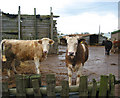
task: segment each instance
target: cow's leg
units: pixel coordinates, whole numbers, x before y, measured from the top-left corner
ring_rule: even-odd
[[[70,67],[68,65],[68,69],[67,67],[68,71],[69,83],[69,85],[72,85],[72,71]]]
[[[7,69],[8,78],[9,76],[10,78],[11,73],[10,75],[10,69]]]
[[[38,57],[34,57],[35,67],[36,65],[36,70],[37,74],[40,74],[39,65],[40,67],[39,58]]]
[[[10,78],[11,74],[10,71],[12,68],[15,74],[17,73],[15,66],[15,60],[11,60],[13,61],[7,61],[7,65],[10,65],[6,67],[8,67],[7,72],[7,73]],[[8,64],[9,62],[10,64],[11,65]]]
[[[11,64],[11,66],[15,74],[17,74],[17,72],[15,66],[15,59],[14,59]]]
[[[77,71],[77,76],[76,85],[79,85],[80,81],[80,76],[82,76],[82,68],[83,70],[82,63],[79,67],[79,69]]]

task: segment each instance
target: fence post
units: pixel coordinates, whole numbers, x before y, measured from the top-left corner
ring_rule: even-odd
[[[35,35],[35,39],[38,39],[38,35],[37,28],[37,23],[36,12],[36,8],[34,8],[34,23]]]
[[[21,34],[20,27],[20,20],[21,22],[20,17],[20,13],[21,15],[20,9],[20,5],[18,8],[18,39],[21,39],[21,36],[20,32]]]
[[[41,74],[37,74],[30,76],[30,87],[32,87],[32,80],[34,79],[38,79],[39,86],[41,86]]]
[[[2,98],[8,98],[9,97],[8,86],[8,82],[3,82],[2,85]]]
[[[79,90],[79,94],[80,98],[82,96],[85,97],[83,96],[88,96],[88,85],[87,76],[81,76],[80,79]]]
[[[55,91],[55,75],[53,74],[49,74],[46,76],[47,88],[47,96],[50,97],[55,97],[56,96]]]
[[[95,98],[97,91],[97,84],[95,79],[93,79],[93,85],[91,93],[90,97],[91,95],[91,98],[94,96]]]
[[[30,76],[31,75],[24,75],[25,88],[31,87],[30,86],[30,78],[29,80]]]
[[[17,94],[15,95],[19,98],[20,97],[26,98],[25,84],[24,77],[23,75],[17,75],[15,76],[16,80],[16,90]]]
[[[115,87],[114,82],[115,84],[114,77],[111,73],[109,76],[109,96],[114,96],[115,94]]]
[[[68,81],[62,81],[62,86],[61,97],[65,97],[69,98],[69,85]]]
[[[32,82],[33,89],[34,93],[34,97],[36,97],[36,98],[40,96],[42,96],[40,90],[39,86],[40,88],[38,79],[33,79]]]
[[[100,84],[99,92],[99,96],[107,96],[108,86],[108,76],[105,76],[101,75]]]

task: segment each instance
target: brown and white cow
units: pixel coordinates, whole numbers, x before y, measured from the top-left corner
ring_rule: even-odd
[[[1,44],[3,48],[3,55],[5,55],[5,57],[8,63],[6,64],[8,69],[8,76],[10,76],[10,71],[11,67],[13,69],[16,74],[17,72],[15,68],[15,61],[19,61],[34,60],[34,61],[36,68],[36,73],[39,74],[40,74],[39,68],[40,64],[40,62],[44,60],[45,59],[46,59],[48,51],[49,51],[49,45],[54,43],[54,41],[48,38],[44,38],[40,40],[6,40],[6,39],[1,42]]]
[[[76,85],[79,85],[79,81],[80,77],[82,74],[82,70],[85,62],[87,61],[88,57],[88,48],[87,44],[84,40],[80,39],[81,38],[77,36],[75,37],[71,37],[67,36],[66,38],[67,42],[66,58],[66,66],[68,70],[69,84],[70,85],[72,85],[72,73],[75,72],[76,72],[77,76]]]
[[[120,51],[120,40],[114,40],[113,43],[112,51],[115,53]]]

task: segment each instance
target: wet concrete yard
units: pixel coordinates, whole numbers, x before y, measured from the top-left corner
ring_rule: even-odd
[[[90,80],[91,82],[94,77],[98,82],[100,78],[100,75],[109,75],[111,73],[115,75],[117,80],[118,78],[118,54],[113,54],[112,52],[109,56],[105,55],[104,54],[104,47],[100,46],[96,47],[97,46],[92,46],[90,47],[89,48],[89,58],[87,62],[85,64],[83,68],[84,68],[82,73],[83,75],[87,75],[88,77],[89,82]],[[49,55],[47,59],[47,60],[41,63],[41,71],[44,76],[47,73],[55,73],[56,75],[57,85],[61,84],[60,83],[63,79],[67,80],[68,79],[67,74],[67,70],[65,64],[65,55],[66,47],[64,46],[59,46],[59,55]],[[76,75],[77,74],[73,73],[73,84],[75,83]]]
[[[104,47],[100,46],[93,46],[89,47],[89,57],[88,61],[84,65],[82,74],[88,76],[88,81],[92,81],[93,78],[95,78],[98,82],[100,78],[100,75],[107,75],[111,73],[115,75],[117,80],[118,78],[118,54],[115,54],[111,53],[111,55],[107,56],[108,55],[104,55]],[[48,58],[44,61],[42,62],[40,66],[40,70],[42,75],[42,85],[46,85],[46,80],[45,82],[46,74],[52,73],[55,74],[56,78],[56,85],[60,85],[62,80],[68,80],[67,71],[67,69],[65,65],[65,56],[66,46],[59,46],[59,54],[57,55],[48,55]],[[19,67],[17,67],[17,71],[20,73],[27,74],[35,74],[35,70],[34,63],[33,61],[28,61],[20,64],[22,65]],[[13,74],[11,78],[9,78],[11,86],[9,87],[13,87],[15,86],[14,81],[14,76]],[[75,84],[76,75],[74,72],[72,77],[73,81],[73,84]],[[3,75],[7,74],[5,73],[7,72],[3,72]]]

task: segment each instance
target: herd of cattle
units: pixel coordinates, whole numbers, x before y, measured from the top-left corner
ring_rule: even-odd
[[[55,43],[54,42],[52,39],[46,38],[44,38],[40,40],[8,40],[6,39],[2,40],[0,49],[1,51],[1,59],[3,63],[6,63],[4,67],[7,69],[8,76],[10,77],[10,70],[13,70],[15,74],[17,73],[16,66],[17,66],[16,61],[23,61],[30,60],[34,60],[36,71],[37,74],[40,74],[40,69],[39,71],[40,63],[41,62],[47,58],[47,55],[49,50],[49,46]],[[69,81],[69,85],[72,85],[72,73],[75,72],[76,72],[77,76],[76,83],[77,86],[79,84],[79,80],[81,75],[82,75],[82,71],[84,64],[87,60],[89,55],[88,46],[84,39],[81,38],[83,37],[69,37],[67,36],[66,38],[67,42],[66,59],[66,65],[68,72]],[[113,43],[116,45],[113,45],[115,49],[119,44],[115,42]],[[4,59],[6,60],[3,60]]]

